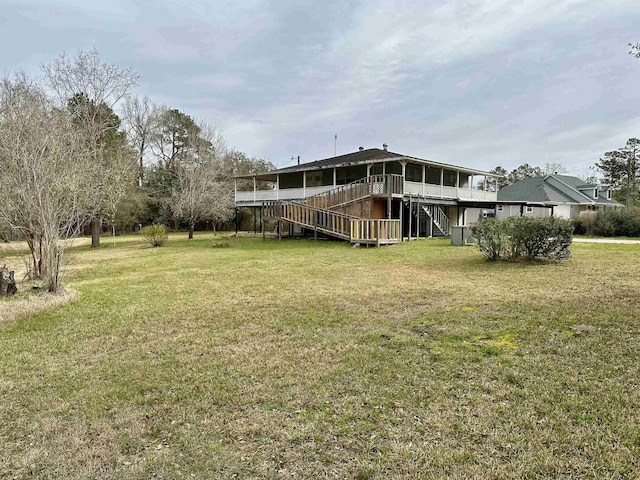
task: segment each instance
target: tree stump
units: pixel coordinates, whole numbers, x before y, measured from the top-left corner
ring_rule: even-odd
[[[0,296],[14,295],[17,291],[14,275],[14,271],[9,271],[5,264],[0,270]]]

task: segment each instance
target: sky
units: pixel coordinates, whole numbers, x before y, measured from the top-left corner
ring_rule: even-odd
[[[585,176],[604,153],[624,145],[628,138],[640,136],[640,60],[630,57],[628,43],[640,42],[640,6],[637,0],[500,0],[486,1],[464,0],[321,0],[153,1],[143,0],[0,0],[0,74],[9,75],[20,70],[37,77],[42,67],[64,53],[96,49],[105,62],[135,69],[141,77],[135,93],[217,126],[230,147],[286,167],[298,155],[304,163],[354,151],[389,144],[390,151],[486,171],[498,165],[510,170],[524,163],[542,167],[548,163],[561,163],[570,174]]]

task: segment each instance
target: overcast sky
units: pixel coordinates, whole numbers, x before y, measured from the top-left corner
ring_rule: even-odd
[[[337,154],[388,144],[393,152],[487,170],[499,165],[511,170],[520,164],[562,163],[571,173],[584,175],[605,151],[622,146],[628,138],[640,136],[640,61],[628,55],[628,42],[640,42],[640,5],[637,0],[529,0],[461,1],[238,0],[234,2],[199,0],[146,1],[142,0],[0,0],[0,69],[5,75],[20,69],[37,76],[41,64],[51,62],[59,53],[96,48],[106,62],[134,68],[141,75],[137,93],[217,125],[231,147],[284,166],[297,154],[306,162],[332,156],[337,133]]]

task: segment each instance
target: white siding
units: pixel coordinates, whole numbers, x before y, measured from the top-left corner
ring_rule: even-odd
[[[571,218],[572,211],[572,207],[569,205],[558,205],[554,207],[554,216],[567,219]]]

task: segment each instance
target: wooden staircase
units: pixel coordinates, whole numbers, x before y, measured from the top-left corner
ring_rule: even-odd
[[[326,235],[356,243],[381,245],[401,242],[401,224],[399,219],[380,219],[364,218],[335,211],[335,209],[353,203],[377,197],[401,196],[403,187],[402,177],[397,175],[374,175],[336,188],[299,201],[269,201],[264,203],[264,217],[289,222]]]
[[[403,196],[403,179],[401,175],[373,175],[335,188],[312,196],[298,202],[306,205],[324,209],[329,209],[342,206],[369,198],[376,197]]]
[[[448,218],[444,212],[439,206],[435,205],[426,205],[421,207],[433,222],[433,224],[437,229],[439,231],[440,235],[435,231],[433,232],[433,236],[450,236],[450,222]]]

